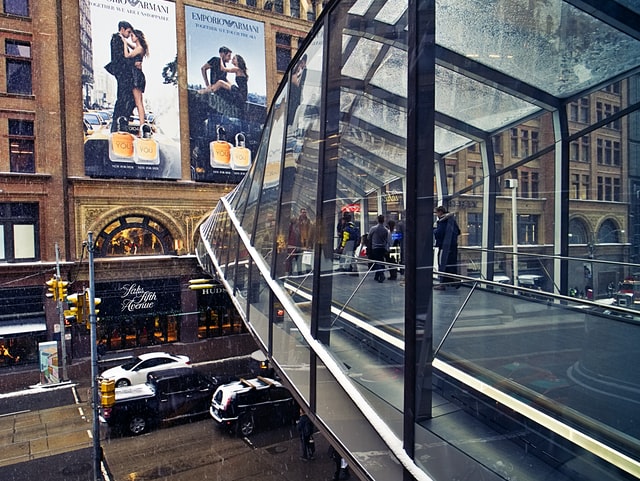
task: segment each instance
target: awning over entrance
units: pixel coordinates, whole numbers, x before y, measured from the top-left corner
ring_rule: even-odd
[[[29,318],[17,319],[6,321],[0,321],[0,337],[21,334],[42,332],[46,331],[46,323],[44,317],[38,317],[34,318]]]

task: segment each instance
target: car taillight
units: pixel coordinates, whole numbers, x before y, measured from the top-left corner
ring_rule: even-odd
[[[191,365],[191,362],[190,361],[186,361],[185,364],[187,365]]]

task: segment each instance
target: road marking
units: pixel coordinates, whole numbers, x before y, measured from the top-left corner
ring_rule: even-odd
[[[0,417],[6,417],[14,415],[26,413],[31,412],[31,410],[22,410],[24,411],[11,412],[13,413],[0,414]]]
[[[93,436],[91,430],[87,430],[87,433],[90,439],[93,439]]]
[[[76,404],[80,404],[80,400],[77,393],[77,388],[76,390],[77,385],[74,385],[72,388],[72,393],[74,397],[75,401]]]

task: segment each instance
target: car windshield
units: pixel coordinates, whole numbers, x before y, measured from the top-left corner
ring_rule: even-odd
[[[136,358],[131,361],[124,364],[121,367],[126,370],[132,370],[141,360],[141,359],[136,357]]]

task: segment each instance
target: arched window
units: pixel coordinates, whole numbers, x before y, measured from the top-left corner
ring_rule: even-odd
[[[615,222],[611,220],[605,220],[598,229],[597,240],[598,243],[621,243],[620,234],[624,232],[623,230],[619,229]]]
[[[174,242],[169,230],[146,215],[133,215],[122,216],[112,222],[98,235],[95,243],[96,247],[96,256],[100,257],[134,255],[152,255],[175,254]]]
[[[589,232],[587,227],[583,221],[579,219],[571,219],[569,225],[569,244],[588,244],[590,241],[589,236]]]

